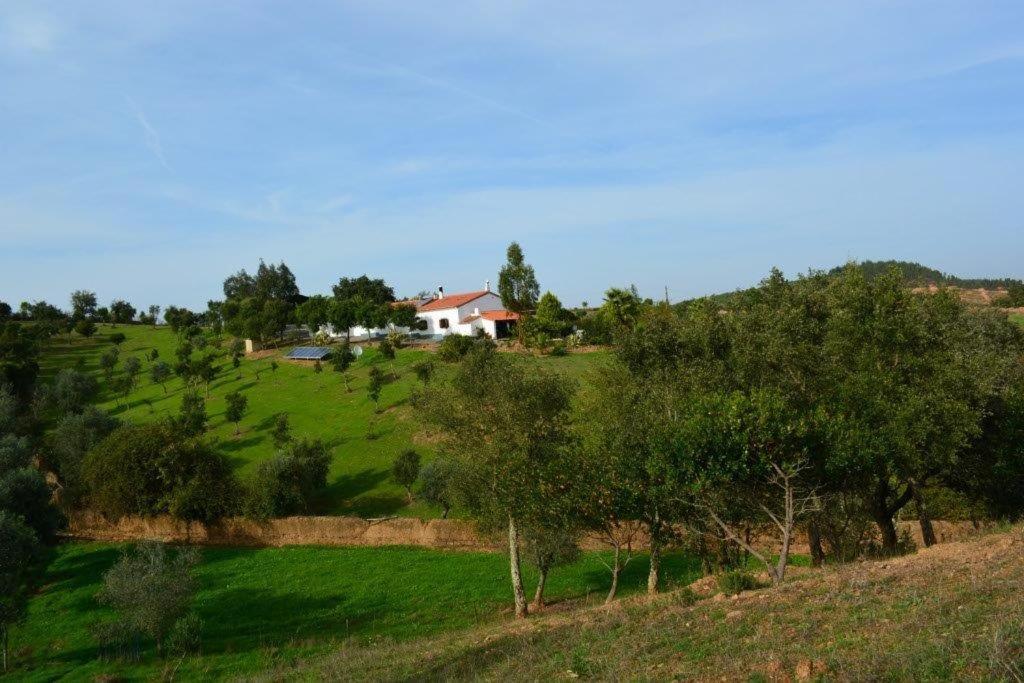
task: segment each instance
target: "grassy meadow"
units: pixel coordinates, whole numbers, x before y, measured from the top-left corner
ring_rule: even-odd
[[[140,663],[100,661],[89,629],[110,613],[94,601],[104,573],[119,557],[119,545],[72,543],[58,547],[38,595],[33,598],[27,623],[13,630],[11,644],[17,680],[152,680],[173,671],[182,680],[237,677],[281,667],[349,645],[361,647],[431,636],[509,619],[511,597],[506,556],[493,553],[456,553],[398,547],[376,548],[335,548],[297,547],[254,549],[204,548],[197,574],[201,587],[194,607],[204,622],[202,654],[182,659],[159,660],[150,647]],[[571,600],[583,605],[601,602],[610,577],[598,553],[587,553],[575,564],[552,572],[547,593],[552,602]],[[682,554],[670,554],[664,562],[668,585],[684,585],[700,576],[699,562]],[[625,570],[620,588],[623,595],[639,592],[645,585],[647,561],[640,555]],[[527,568],[528,586],[532,587],[536,574]]]
[[[403,489],[391,480],[391,463],[404,448],[415,447],[425,462],[433,456],[430,435],[422,432],[408,400],[418,383],[411,366],[433,353],[413,348],[398,350],[392,379],[382,391],[378,415],[366,392],[370,367],[376,363],[390,376],[393,366],[370,346],[349,372],[351,392],[347,392],[341,376],[324,363],[322,374],[314,373],[313,363],[285,361],[286,347],[261,359],[243,359],[239,369],[234,369],[224,348],[218,376],[211,384],[206,406],[209,419],[207,435],[233,462],[242,478],[250,475],[259,461],[271,457],[275,451],[270,435],[277,414],[288,413],[293,435],[323,438],[332,448],[334,458],[326,489],[317,504],[317,513],[374,517],[390,515],[430,517],[438,513],[422,502],[408,503]],[[149,379],[147,355],[156,348],[160,359],[173,366],[177,337],[167,326],[102,325],[96,335],[88,340],[75,335],[54,337],[42,355],[42,369],[44,382],[61,368],[79,366],[99,378],[101,389],[99,405],[121,419],[143,423],[178,412],[185,382],[176,376],[166,382],[166,390]],[[100,369],[99,357],[112,346],[110,335],[120,332],[127,338],[121,345],[119,371],[128,355],[142,358],[143,369],[136,389],[124,399],[111,394]],[[575,376],[581,376],[601,359],[602,352],[543,358],[545,364]],[[235,436],[235,425],[225,421],[225,395],[236,390],[248,396],[248,410]],[[435,381],[443,381],[449,367],[438,361]],[[278,362],[277,371],[271,371],[271,359]]]

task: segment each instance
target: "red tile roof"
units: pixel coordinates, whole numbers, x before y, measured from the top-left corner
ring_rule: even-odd
[[[447,294],[442,298],[431,300],[419,307],[418,311],[433,311],[459,307],[468,303],[489,293],[488,291],[478,291],[474,292],[457,294]]]
[[[470,315],[460,320],[460,324],[467,324],[472,322],[480,318],[480,315]]]
[[[481,311],[480,316],[488,320],[495,321],[514,321],[519,319],[519,314],[506,310],[490,310],[488,311]]]

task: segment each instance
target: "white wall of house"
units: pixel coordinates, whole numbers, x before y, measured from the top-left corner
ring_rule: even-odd
[[[428,311],[418,311],[417,318],[427,322],[426,330],[415,330],[420,334],[442,336],[451,334],[473,335],[481,328],[491,336],[496,337],[496,322],[479,318],[464,324],[459,322],[470,316],[477,315],[484,311],[503,310],[501,297],[492,292],[488,292],[462,306]],[[367,329],[361,326],[355,326],[349,330],[349,336],[353,339],[362,339],[381,335],[393,330],[409,334],[409,328],[391,326],[383,329]],[[335,340],[346,337],[345,330],[336,330],[329,324],[320,328]],[[447,326],[442,328],[442,320],[447,320]]]
[[[427,322],[427,329],[422,332],[426,334],[444,336],[451,333],[472,335],[479,326],[479,320],[468,324],[461,324],[460,321],[469,316],[483,311],[503,309],[501,298],[496,294],[489,292],[461,306],[428,311],[421,311],[417,314],[418,318]],[[447,320],[447,327],[442,327],[442,320]]]

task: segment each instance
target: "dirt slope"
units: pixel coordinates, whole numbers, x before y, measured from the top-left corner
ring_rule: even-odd
[[[731,599],[718,595],[693,601],[693,593],[684,591],[623,601],[610,608],[557,606],[524,622],[515,622],[418,641],[396,644],[352,645],[325,659],[267,673],[269,678],[371,679],[376,680],[507,679],[774,680],[1022,680],[1024,668],[1024,528],[1018,527],[971,540],[940,545],[908,557],[802,572],[783,588],[753,591]]]

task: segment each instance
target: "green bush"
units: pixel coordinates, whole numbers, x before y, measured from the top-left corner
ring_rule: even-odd
[[[549,356],[562,357],[568,355],[568,350],[566,345],[564,341],[559,341],[554,344],[551,348],[549,352]]]
[[[474,346],[474,340],[470,337],[456,334],[452,334],[445,337],[439,345],[437,352],[437,357],[443,361],[450,362],[456,362],[465,356]]]
[[[176,621],[167,636],[166,641],[167,653],[174,655],[182,655],[199,651],[201,644],[201,638],[203,622],[194,612],[190,612]]]
[[[718,575],[717,582],[719,589],[724,593],[728,595],[735,595],[747,590],[752,590],[764,587],[751,573],[741,570],[734,570]]]
[[[302,439],[290,443],[285,451],[260,464],[251,483],[245,507],[246,515],[256,519],[265,519],[302,513],[310,511],[314,496],[325,487],[331,456],[326,444],[317,439]]]
[[[234,512],[237,501],[237,484],[229,461],[226,456],[214,450],[204,442],[181,437],[168,422],[144,425],[125,425],[115,430],[88,452],[82,464],[83,476],[91,505],[96,510],[114,519],[127,515],[149,516],[166,513],[184,520],[210,522]]]
[[[690,606],[694,604],[698,601],[698,595],[688,586],[678,590],[673,593],[674,602],[678,605],[683,606]]]

